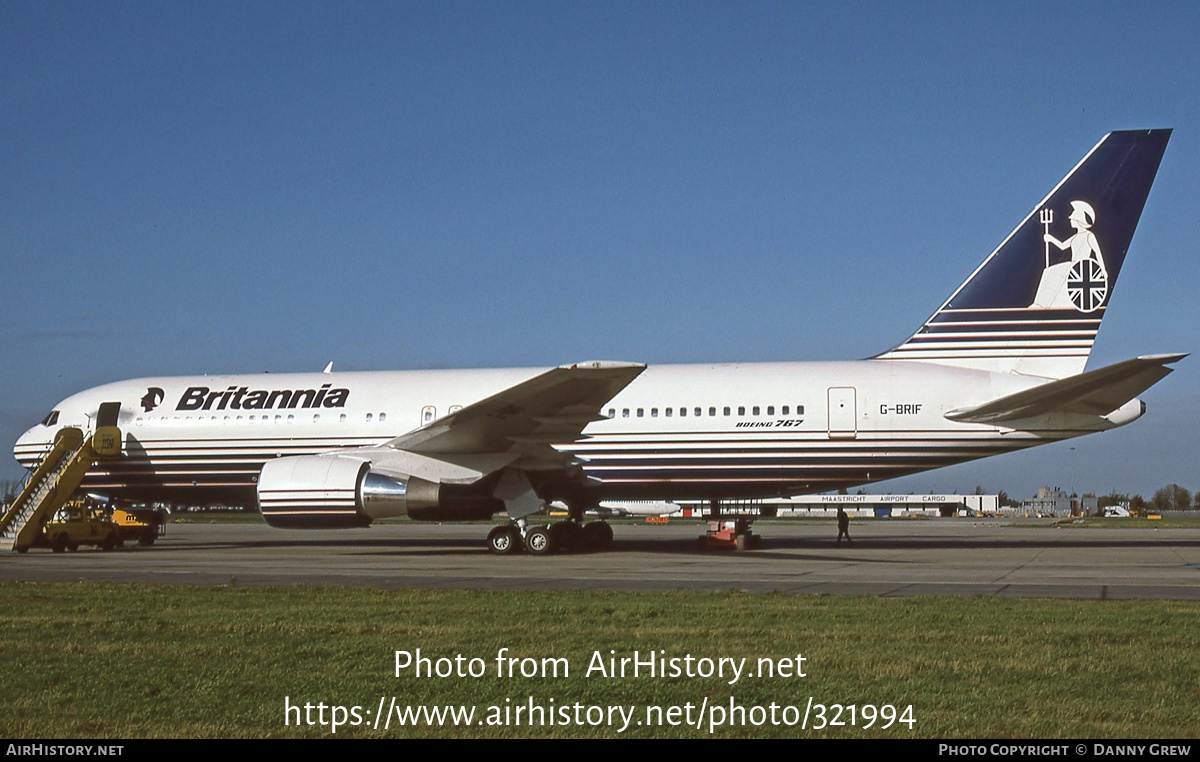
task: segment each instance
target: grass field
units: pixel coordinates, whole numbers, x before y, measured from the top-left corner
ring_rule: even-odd
[[[621,735],[639,737],[707,737],[710,727],[636,725],[651,706],[798,706],[793,721],[809,703],[855,705],[856,724],[812,730],[818,719],[810,709],[809,729],[768,724],[717,727],[716,737],[1194,737],[1200,710],[1200,604],[1174,601],[1085,601],[954,598],[821,597],[735,594],[380,590],[359,588],[266,588],[14,583],[0,585],[5,664],[0,731],[6,737],[293,737],[330,735],[330,726],[296,727],[299,711],[285,728],[284,702],[355,706],[376,713],[381,696],[408,705],[474,705],[483,720],[490,705],[510,710],[508,725],[339,727],[338,737],[615,737],[614,726],[514,726],[510,711],[517,705],[621,705],[633,708],[633,721]],[[732,686],[726,677],[608,677],[586,673],[594,654],[630,658],[635,650],[670,657],[746,658],[746,672]],[[415,677],[410,669],[395,677],[395,650],[419,650],[427,658],[480,658],[481,677]],[[565,658],[570,674],[512,678],[497,676],[496,655],[504,647],[512,657]],[[913,726],[862,729],[861,705],[912,707]],[[752,677],[760,657],[796,667],[799,654],[807,677]]]

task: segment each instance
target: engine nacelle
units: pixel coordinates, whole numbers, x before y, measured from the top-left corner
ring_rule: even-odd
[[[268,525],[283,528],[341,528],[366,526],[376,519],[415,513],[419,515],[434,511],[443,505],[441,497],[442,485],[415,477],[396,477],[371,471],[369,463],[351,458],[332,456],[297,456],[280,458],[266,463],[259,475],[257,489],[259,508]]]

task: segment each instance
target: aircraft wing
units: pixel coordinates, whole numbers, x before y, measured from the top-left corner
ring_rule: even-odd
[[[1167,365],[1184,358],[1187,354],[1165,354],[1139,357],[1048,383],[973,407],[957,409],[946,413],[945,417],[953,421],[976,423],[989,423],[1037,417],[1054,413],[1068,413],[1101,416],[1113,412],[1171,372]]]
[[[554,368],[378,446],[350,451],[338,451],[338,455],[355,455],[371,460],[375,469],[419,476],[428,480],[449,483],[468,483],[511,464],[526,471],[563,469],[575,465],[572,457],[553,448],[550,444],[577,441],[588,424],[603,419],[599,409],[637,377],[647,367],[642,364],[611,362],[586,362]]]

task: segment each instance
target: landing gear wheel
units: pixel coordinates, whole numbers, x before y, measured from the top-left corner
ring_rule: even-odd
[[[138,539],[138,544],[141,546],[150,546],[154,544],[156,537],[154,534],[147,533],[142,535]]]
[[[570,550],[578,548],[584,541],[583,527],[572,521],[562,521],[550,526],[553,547],[557,549]]]
[[[488,546],[493,553],[500,555],[514,554],[521,549],[521,539],[515,527],[511,526],[497,526],[488,534]]]
[[[613,531],[610,525],[602,521],[597,521],[583,526],[583,537],[588,549],[601,550],[608,548],[611,544],[613,540]]]
[[[76,542],[70,542],[70,540],[67,544],[67,549],[71,552],[77,552],[79,548],[79,544]]]
[[[525,547],[531,553],[537,555],[543,555],[547,554],[553,550],[554,544],[551,533],[547,527],[535,527],[527,531],[525,538]]]

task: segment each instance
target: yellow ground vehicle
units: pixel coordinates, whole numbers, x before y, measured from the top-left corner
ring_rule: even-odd
[[[52,520],[44,525],[39,544],[48,545],[55,553],[67,550],[75,551],[82,545],[93,545],[109,551],[124,544],[119,527],[107,514],[86,502],[70,502],[56,513]]]
[[[117,526],[121,541],[135,541],[142,546],[152,546],[158,536],[164,534],[166,515],[164,511],[155,509],[143,509],[128,508],[112,510],[112,519]]]

